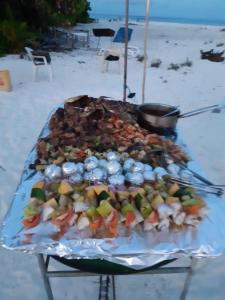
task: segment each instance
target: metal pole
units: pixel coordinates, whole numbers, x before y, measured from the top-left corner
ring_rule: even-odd
[[[48,300],[54,300],[54,299],[50,284],[49,279],[47,276],[47,271],[43,255],[41,254],[39,254],[37,255],[39,266],[43,280],[45,288],[48,298]]]
[[[145,84],[146,80],[147,64],[148,59],[147,55],[147,51],[148,33],[149,18],[150,6],[150,0],[146,0],[146,7],[145,24],[144,41],[144,62],[143,73],[142,90],[142,105],[145,101]]]
[[[124,61],[124,72],[123,89],[123,101],[126,102],[126,95],[127,77],[127,65],[128,47],[128,28],[129,10],[129,0],[126,0],[125,5],[125,44]]]
[[[113,295],[113,300],[116,300],[116,292],[115,281],[115,277],[113,274],[111,277],[112,281],[112,285]]]
[[[187,273],[187,274],[184,285],[183,289],[180,296],[179,300],[185,300],[188,292],[191,281],[193,274],[194,270],[193,269],[195,265],[197,262],[195,258],[193,257],[191,257],[191,261],[189,269]]]

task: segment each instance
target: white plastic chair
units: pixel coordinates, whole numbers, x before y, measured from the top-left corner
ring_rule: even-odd
[[[29,48],[30,47],[26,47],[24,48],[26,52],[29,59],[30,60],[33,62],[33,72],[34,80],[36,81],[37,79],[38,71],[40,67],[44,67],[48,68],[49,78],[51,82],[53,79],[53,75],[52,66],[51,62],[47,62],[47,60],[45,56],[43,55],[34,55],[33,53],[33,49]]]
[[[107,72],[109,69],[109,63],[117,63],[118,65],[118,70],[120,74],[121,67],[123,64],[124,57],[123,52],[118,48],[112,47],[109,49],[105,50],[102,59],[102,72]],[[110,56],[110,55],[118,57],[118,60],[114,61],[107,60],[107,57]]]
[[[140,48],[139,48],[135,46],[128,46],[128,57],[134,57],[134,58],[141,54]],[[105,52],[106,52],[110,49],[105,48],[101,48],[98,52],[98,55],[101,56],[105,54]],[[120,46],[120,48],[118,45],[118,48],[124,51],[124,47]]]

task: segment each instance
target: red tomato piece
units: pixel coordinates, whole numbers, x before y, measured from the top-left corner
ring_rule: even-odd
[[[200,206],[198,205],[192,205],[194,206],[189,206],[183,207],[183,209],[185,213],[194,215],[198,214],[198,212],[200,208]]]
[[[157,212],[156,211],[152,211],[148,219],[148,221],[150,224],[154,224],[158,223],[159,220],[159,216]]]
[[[73,216],[73,211],[69,211],[65,213],[52,220],[52,223],[58,226],[65,226],[67,223],[68,225],[68,223]]]
[[[136,216],[134,212],[131,211],[126,214],[125,226],[127,227],[135,220]]]
[[[39,224],[40,220],[40,214],[38,214],[27,218],[24,218],[22,221],[23,226],[24,224],[24,227],[29,228],[35,227],[35,226]]]
[[[114,238],[116,235],[117,237],[118,231],[117,225],[113,225],[115,226],[111,226],[110,225],[109,230]]]
[[[90,227],[94,230],[95,230],[101,227],[103,223],[103,217],[97,217],[90,225]]]
[[[115,210],[113,210],[110,215],[111,217],[111,218],[108,223],[107,226],[111,227],[115,227],[117,225],[118,219],[118,212]]]

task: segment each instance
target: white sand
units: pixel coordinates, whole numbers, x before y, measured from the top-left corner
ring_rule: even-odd
[[[0,143],[1,147],[0,164],[6,171],[0,168],[0,220],[2,220],[9,206],[14,192],[19,181],[25,158],[33,146],[50,110],[67,98],[75,95],[86,94],[93,96],[107,95],[121,100],[122,96],[123,73],[118,74],[116,64],[111,67],[109,72],[104,74],[100,72],[101,58],[93,51],[82,49],[65,54],[59,53],[51,54],[54,71],[54,81],[49,83],[46,72],[40,73],[39,82],[34,82],[32,76],[32,67],[31,62],[21,59],[17,56],[8,56],[0,59],[0,69],[9,69],[12,77],[13,91],[9,93],[0,92]],[[149,68],[146,87],[146,100],[151,101],[179,105],[183,112],[204,106],[220,103],[224,99],[225,91],[225,63],[215,63],[200,59],[200,49],[209,50],[213,48],[219,51],[225,47],[216,47],[217,43],[225,42],[225,32],[221,32],[219,27],[214,27],[152,23],[150,27],[149,60],[159,58],[163,61],[159,69]],[[203,168],[209,178],[216,183],[225,183],[225,160],[224,156],[225,142],[225,111],[218,114],[208,113],[179,121],[179,128],[185,141],[191,149],[196,159]],[[9,300],[46,299],[35,257],[24,254],[11,252],[1,249],[0,260],[1,264],[0,273],[0,299]],[[150,277],[119,277],[117,282],[118,286],[117,293],[118,299],[163,299],[172,300],[177,299],[184,280],[184,275],[169,275],[159,276],[155,275]],[[205,300],[210,299],[221,300],[225,298],[224,271],[225,256],[210,260],[201,260],[196,267],[190,290],[187,299]],[[56,299],[97,299],[98,293],[97,277],[92,279],[62,279],[52,280]],[[140,102],[143,66],[144,64],[131,57],[128,67],[128,84],[131,90],[137,93],[136,103]],[[130,44],[138,46],[143,50],[143,25],[130,26],[135,29]],[[183,63],[187,58],[193,62],[192,68],[185,67],[175,71],[167,69],[170,63]],[[85,26],[119,28],[122,24],[114,23],[87,25]],[[105,46],[109,44],[109,40],[104,38],[100,46]],[[97,41],[91,36],[92,48]]]

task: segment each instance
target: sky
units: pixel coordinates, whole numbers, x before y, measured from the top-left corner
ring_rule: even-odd
[[[177,18],[218,20],[225,20],[225,0],[150,0],[150,12],[151,16],[155,17],[172,18]],[[124,6],[125,0],[89,0],[91,4],[92,9],[92,13],[108,14],[113,15],[124,15]],[[145,0],[129,0],[130,4],[129,8],[130,12],[130,15],[141,16],[145,15]]]

